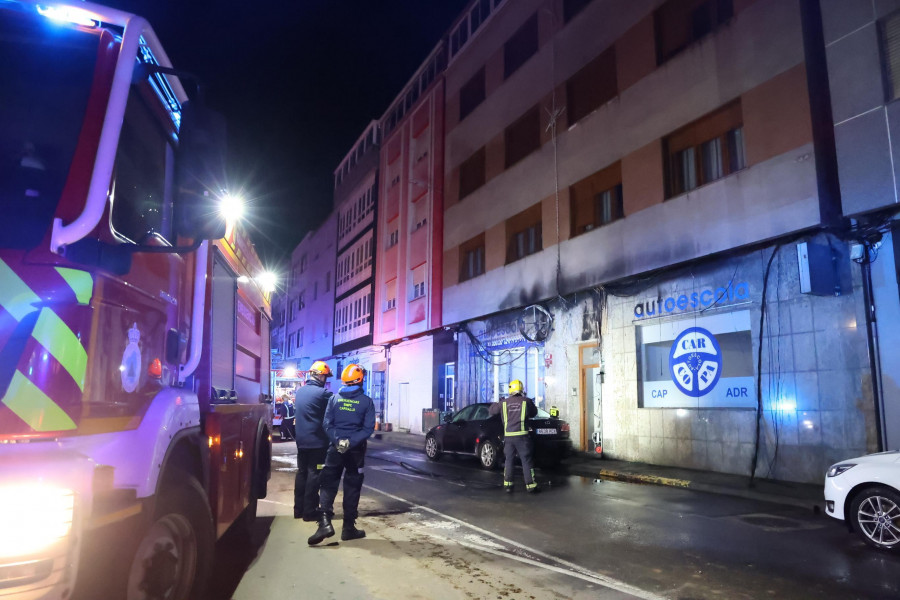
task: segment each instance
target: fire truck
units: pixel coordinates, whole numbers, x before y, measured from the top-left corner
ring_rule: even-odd
[[[174,68],[149,24],[141,17],[83,2],[56,3],[0,0],[0,311],[0,599],[68,598],[173,600],[200,597],[211,569],[216,540],[230,528],[250,526],[270,475],[271,439],[269,297],[259,280],[263,266],[241,226],[226,219],[219,209],[225,187],[223,119],[205,106],[195,78]]]

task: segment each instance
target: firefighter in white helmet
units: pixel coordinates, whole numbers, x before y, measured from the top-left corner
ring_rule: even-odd
[[[526,420],[537,416],[537,408],[533,400],[525,396],[523,383],[519,380],[513,380],[508,385],[509,396],[490,406],[490,415],[502,415],[504,434],[504,451],[505,457],[504,480],[504,492],[513,493],[513,478],[515,453],[519,456],[522,466],[527,492],[534,493],[539,491],[534,475],[533,462],[533,447],[526,425]]]

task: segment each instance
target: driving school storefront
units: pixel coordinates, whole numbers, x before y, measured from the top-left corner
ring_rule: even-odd
[[[876,443],[876,425],[859,277],[845,253],[838,257],[846,276],[838,295],[817,296],[801,292],[796,244],[769,248],[669,277],[661,275],[643,292],[631,295],[608,295],[601,320],[602,377],[597,380],[603,392],[597,402],[580,401],[587,435],[602,444],[604,455],[620,459],[742,474],[746,474],[755,463],[757,477],[819,483],[829,464],[874,450]],[[765,284],[764,271],[773,251],[778,251]],[[570,388],[585,383],[570,381]],[[765,312],[761,301],[766,290]]]

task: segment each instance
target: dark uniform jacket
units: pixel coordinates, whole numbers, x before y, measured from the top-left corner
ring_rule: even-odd
[[[332,392],[325,389],[322,383],[309,379],[306,384],[297,390],[295,401],[295,435],[298,448],[303,449],[325,448],[330,444],[323,426],[324,415],[329,401],[333,396]]]
[[[350,440],[350,449],[355,448],[367,440],[374,433],[375,419],[375,409],[373,400],[364,393],[360,385],[342,387],[338,394],[333,396],[329,402],[325,413],[324,426],[328,438],[336,447],[339,440],[345,438]]]
[[[489,411],[491,415],[502,415],[504,426],[504,436],[516,436],[527,435],[527,430],[525,426],[526,419],[535,417],[537,414],[537,408],[532,399],[519,395],[513,395],[491,405]]]

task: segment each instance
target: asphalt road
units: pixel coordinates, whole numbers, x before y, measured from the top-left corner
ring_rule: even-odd
[[[799,508],[675,488],[608,481],[537,471],[544,492],[527,496],[518,473],[516,494],[502,494],[502,473],[481,471],[475,459],[447,457],[437,463],[428,461],[422,453],[374,441],[369,446],[359,526],[370,532],[365,540],[310,547],[304,541],[316,527],[291,517],[295,449],[291,443],[276,444],[269,498],[261,502],[256,530],[250,540],[228,534],[220,540],[211,600],[269,598],[641,598],[704,599],[809,598],[813,599],[900,598],[900,555],[871,550],[836,521]]]

